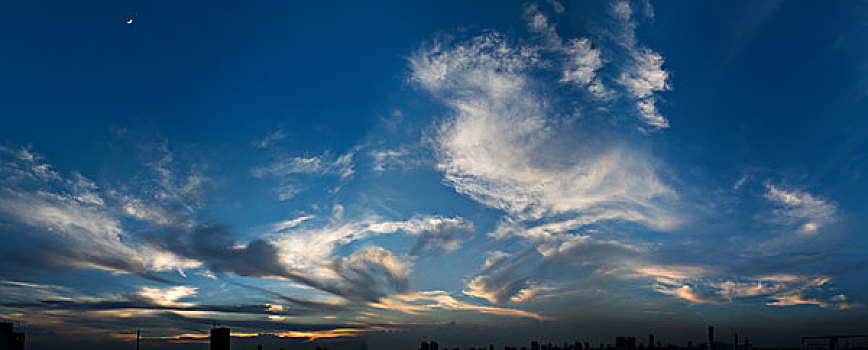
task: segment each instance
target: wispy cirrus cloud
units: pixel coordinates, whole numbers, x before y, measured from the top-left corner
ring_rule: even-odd
[[[669,127],[669,121],[659,111],[657,93],[671,89],[668,82],[669,72],[663,69],[664,59],[661,54],[640,44],[636,36],[636,29],[642,16],[653,16],[653,11],[650,4],[646,3],[644,14],[637,14],[630,2],[625,0],[620,0],[612,3],[610,10],[618,24],[617,28],[614,30],[617,41],[625,51],[626,62],[621,67],[617,81],[626,91],[626,95],[633,99],[635,110],[643,121],[650,127],[654,129],[661,129]]]
[[[575,97],[591,106],[597,105],[605,88],[599,73],[604,64],[600,56],[606,47],[596,47],[589,38],[562,39],[545,15],[533,4],[524,11],[531,31],[540,35],[540,42],[520,43],[495,32],[489,32],[465,41],[439,42],[423,47],[409,61],[413,81],[451,109],[432,135],[430,142],[436,153],[436,166],[444,175],[445,181],[457,191],[484,205],[502,210],[506,215],[491,236],[500,239],[522,237],[531,248],[530,252],[508,257],[469,280],[465,293],[495,302],[504,302],[530,287],[535,279],[544,278],[535,265],[557,263],[586,268],[606,266],[609,262],[604,252],[614,251],[624,255],[637,253],[633,242],[599,233],[590,236],[581,232],[603,225],[638,225],[648,229],[665,231],[678,227],[684,220],[669,207],[677,198],[676,192],[658,174],[658,164],[652,157],[623,139],[596,135],[594,123],[565,123],[562,107],[547,98],[546,92],[566,82],[587,87],[589,95]],[[646,86],[653,77],[640,71],[625,87],[624,93],[644,99],[657,88]],[[545,80],[547,70],[558,70],[561,77],[553,81]],[[584,255],[581,263],[574,258]]]
[[[488,306],[483,306],[460,301],[451,296],[446,291],[423,291],[414,293],[397,295],[390,298],[384,299],[373,305],[376,308],[386,309],[399,311],[410,314],[419,314],[433,310],[438,310],[467,311],[500,316],[505,316],[530,318],[542,321],[551,319],[540,314],[523,310],[511,308]]]
[[[539,10],[536,4],[526,6],[524,15],[528,22],[528,27],[531,32],[540,35],[545,42],[541,49],[554,52],[561,62],[561,75],[560,82],[572,84],[585,88],[596,98],[603,99],[611,97],[612,93],[604,85],[598,74],[603,65],[600,49],[592,47],[592,41],[585,37],[568,39],[566,43],[557,32],[556,26],[549,21],[549,17]]]
[[[337,186],[333,188],[332,192],[338,191],[344,183],[350,179],[356,171],[354,161],[356,150],[352,150],[334,157],[329,151],[321,155],[301,156],[287,156],[283,154],[279,154],[265,164],[252,168],[251,173],[254,177],[262,179],[271,179],[277,182],[274,192],[279,201],[289,200],[308,188],[303,180],[312,176],[317,177],[326,176],[336,178],[338,182]]]
[[[38,260],[47,263],[85,268],[96,268],[119,272],[146,274],[150,272],[200,267],[199,261],[183,258],[131,237],[124,229],[121,216],[115,203],[110,205],[103,199],[105,195],[92,181],[77,173],[70,179],[57,172],[36,153],[25,148],[14,150],[3,148],[1,156],[5,156],[0,172],[5,181],[1,189],[3,195],[0,201],[0,215],[27,228],[17,230],[27,239],[41,244],[44,248],[37,254],[45,254]],[[16,235],[9,231],[8,235]]]
[[[822,228],[837,221],[837,213],[836,204],[817,198],[809,193],[798,190],[788,190],[767,182],[765,185],[767,191],[763,196],[777,207],[773,211],[776,220],[786,224],[796,226],[799,233],[810,235],[816,234]]]
[[[278,129],[273,132],[268,134],[264,137],[258,140],[253,143],[256,147],[261,148],[267,148],[276,142],[280,141],[286,138],[287,134],[282,129]]]
[[[315,217],[306,215],[272,224],[272,231],[257,239],[246,241],[239,240],[229,227],[221,225],[201,225],[191,228],[177,228],[151,237],[152,244],[173,254],[200,262],[211,271],[253,277],[261,277],[288,281],[356,303],[373,302],[392,294],[405,292],[409,289],[407,280],[413,266],[414,256],[422,254],[436,254],[456,249],[464,238],[473,233],[473,224],[462,219],[437,216],[415,216],[405,221],[388,221],[373,217],[359,221],[345,220],[338,215],[323,223],[309,223]],[[345,255],[339,254],[338,250],[355,242],[364,242],[371,237],[399,233],[412,237],[417,241],[406,255],[398,255],[381,247],[368,244]]]

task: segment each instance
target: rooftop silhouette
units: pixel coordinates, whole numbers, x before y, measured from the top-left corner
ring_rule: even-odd
[[[13,327],[13,323],[9,322],[0,322],[0,350],[23,350],[25,343],[25,337],[24,333],[20,332],[14,332]]]

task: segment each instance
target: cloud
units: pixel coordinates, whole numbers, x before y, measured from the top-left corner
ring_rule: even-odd
[[[668,83],[669,72],[663,69],[664,59],[662,55],[646,47],[640,45],[636,37],[636,29],[638,25],[634,12],[629,2],[625,0],[613,2],[611,12],[620,25],[615,36],[625,52],[626,61],[621,67],[617,82],[626,89],[627,96],[633,99],[636,110],[643,121],[649,126],[656,129],[661,129],[669,127],[669,122],[658,110],[657,104],[658,100],[657,93],[671,89]],[[654,14],[650,4],[646,3],[646,13]]]
[[[572,84],[587,88],[590,93],[597,98],[607,98],[612,94],[603,84],[597,74],[603,65],[600,49],[592,47],[591,40],[585,37],[569,39],[565,42],[557,33],[555,25],[549,22],[549,18],[541,12],[536,4],[526,6],[524,15],[528,22],[529,30],[542,36],[545,42],[543,48],[556,54],[561,62],[561,75],[560,82]],[[559,3],[554,3],[556,8],[564,9]]]
[[[341,155],[334,159],[329,159],[329,153],[319,156],[297,157],[282,157],[265,166],[260,167],[253,169],[253,175],[260,178],[269,177],[277,177],[294,174],[333,175],[343,178],[347,178],[354,173],[352,162],[355,153],[346,153]]]
[[[416,314],[437,309],[444,310],[469,311],[500,316],[506,316],[530,318],[542,321],[550,319],[540,314],[519,309],[477,305],[464,302],[457,300],[444,291],[423,291],[407,294],[397,295],[393,297],[385,299],[373,305],[378,308],[395,310],[412,314]]]
[[[285,220],[275,223],[271,225],[271,231],[276,233],[288,230],[293,228],[301,224],[306,221],[313,219],[316,216],[312,215],[303,215],[293,219]]]
[[[282,140],[287,136],[285,132],[281,129],[279,129],[267,135],[258,141],[254,142],[254,145],[259,148],[267,148],[275,142]]]
[[[219,272],[230,272],[243,276],[266,277],[279,277],[291,279],[302,278],[288,269],[280,260],[277,247],[271,242],[260,239],[254,240],[241,244],[233,239],[233,234],[227,226],[221,225],[199,225],[193,228],[170,230],[163,235],[151,237],[151,242],[179,255],[200,261],[207,265],[210,269]]]
[[[279,247],[282,262],[291,268],[324,278],[335,277],[330,265],[324,264],[333,258],[337,249],[356,241],[361,241],[373,236],[401,232],[416,239],[410,251],[411,256],[426,253],[438,253],[456,249],[461,242],[472,234],[473,224],[459,217],[453,218],[430,215],[418,215],[403,221],[386,221],[372,218],[355,221],[341,221],[318,227],[300,227],[280,235],[274,242]]]
[[[743,302],[758,298],[766,300],[765,305],[780,307],[803,305],[812,305],[824,308],[835,302],[842,302],[834,296],[826,296],[827,302],[814,297],[806,297],[807,294],[829,294],[822,288],[832,279],[824,276],[785,274],[750,276],[724,276],[714,273],[715,271],[699,267],[671,267],[657,266],[659,267],[637,269],[636,272],[654,278],[656,282],[652,289],[658,292],[675,297],[691,303],[722,303]]]
[[[264,165],[253,168],[251,172],[254,177],[262,179],[275,179],[278,184],[274,191],[279,201],[286,201],[307,189],[301,182],[301,176],[325,176],[336,177],[340,182],[331,192],[337,192],[345,182],[349,180],[355,172],[354,159],[357,150],[352,150],[336,157],[327,152],[321,155],[293,157],[282,155],[277,156]]]
[[[196,295],[198,288],[186,286],[175,286],[166,288],[142,287],[136,294],[136,295],[157,305],[164,306],[189,306],[193,303],[179,302],[179,300]]]
[[[545,100],[530,87],[531,76],[524,70],[535,62],[533,51],[510,47],[503,38],[492,32],[445,50],[440,43],[431,49],[421,51],[410,60],[415,81],[451,107],[454,114],[441,124],[433,140],[437,153],[437,168],[444,172],[445,180],[458,191],[484,204],[523,217],[538,219],[548,215],[596,210],[622,213],[619,218],[632,219],[628,212],[641,214],[641,220],[659,227],[671,227],[674,220],[664,216],[651,217],[645,209],[653,206],[653,201],[672,195],[672,190],[662,183],[655,173],[654,164],[644,156],[616,144],[596,151],[589,144],[586,150],[571,153],[561,149],[564,135],[559,135],[548,115]]]
[[[773,301],[767,303],[767,305],[774,306],[785,306],[808,305],[813,305],[824,308],[828,306],[828,303],[820,301],[814,298],[806,298],[801,291],[791,291],[789,292],[783,293],[772,296]]]
[[[589,270],[610,264],[608,255],[645,254],[622,236],[607,238],[607,231],[594,237],[580,233],[625,225],[637,225],[651,230],[668,231],[681,226],[683,219],[669,208],[677,199],[676,192],[660,178],[657,161],[625,140],[600,132],[593,123],[564,124],[562,107],[548,98],[547,92],[565,82],[588,86],[602,79],[598,74],[603,64],[600,48],[594,48],[588,38],[563,40],[544,14],[531,4],[525,11],[530,31],[540,35],[542,43],[521,45],[513,43],[500,34],[490,31],[465,41],[437,42],[423,47],[408,60],[413,82],[450,108],[450,112],[430,135],[429,143],[435,151],[437,169],[443,173],[445,182],[457,191],[488,207],[502,210],[506,216],[491,235],[499,239],[523,237],[536,253],[524,253],[483,271],[468,281],[465,294],[484,298],[494,303],[505,302],[543,277],[541,266],[557,264]],[[665,86],[666,73],[661,71],[662,57],[646,49],[641,56],[630,57],[630,64],[642,64],[624,71],[621,81],[629,95],[644,101]],[[545,69],[559,69],[563,77],[554,82],[545,81]],[[592,95],[583,102],[593,107],[598,99]],[[555,52],[555,61],[549,61],[545,52]]]
[[[204,194],[212,181],[202,173],[201,166],[194,164],[182,170],[174,152],[169,149],[168,141],[161,140],[147,144],[141,144],[137,146],[150,161],[145,162],[145,166],[150,170],[150,174],[143,176],[140,180],[120,186],[126,191],[110,190],[106,193],[115,200],[119,202],[125,215],[148,224],[160,226],[192,226],[194,222],[193,216],[204,201]]]
[[[464,294],[485,299],[494,304],[504,303],[508,301],[528,302],[544,296],[544,292],[553,293],[561,291],[550,286],[568,284],[578,285],[604,284],[599,278],[624,278],[630,275],[632,268],[648,264],[648,249],[617,240],[605,240],[583,235],[568,234],[540,241],[532,241],[531,247],[519,253],[512,254],[496,251],[490,254],[479,273],[467,281]]]
[[[374,149],[368,152],[371,159],[372,170],[378,173],[395,169],[406,170],[430,164],[430,156],[427,149],[423,148],[418,145],[401,145],[391,149]]]
[[[414,256],[423,255],[437,255],[458,249],[461,243],[472,236],[474,232],[474,228],[473,223],[459,217],[451,218],[439,216],[416,216],[401,224],[401,230],[410,235],[416,237],[415,241],[410,249],[409,254]]]
[[[526,288],[520,290],[509,299],[510,302],[519,303],[537,302],[543,300],[558,297],[564,297],[567,293],[556,286],[544,285],[536,283],[537,284],[531,284]]]
[[[137,326],[144,327],[146,333],[153,335],[165,332],[175,332],[179,329],[189,329],[191,324],[206,324],[220,318],[221,324],[238,326],[257,330],[284,330],[293,329],[299,331],[351,327],[347,325],[338,325],[292,324],[274,320],[291,316],[303,316],[322,313],[326,308],[316,304],[317,309],[309,308],[290,308],[277,304],[235,304],[227,305],[199,303],[196,299],[197,288],[188,286],[157,287],[143,286],[134,291],[105,293],[96,295],[85,294],[65,287],[10,281],[0,281],[0,290],[6,296],[0,306],[26,316],[31,327],[62,327],[65,331],[109,333],[129,327],[130,317],[135,317]],[[245,321],[260,318],[256,316],[268,316],[270,321],[259,322]]]
[[[797,226],[797,232],[807,235],[812,235],[817,233],[820,229],[837,221],[837,209],[835,204],[819,199],[808,193],[797,190],[787,190],[779,187],[768,182],[765,184],[767,191],[764,196],[767,200],[776,205],[777,207],[773,212],[777,221],[785,224]]]
[[[404,149],[398,149],[396,150],[372,150],[370,153],[372,160],[373,165],[372,166],[374,171],[379,172],[383,172],[385,169],[387,164],[394,163],[401,163],[400,159],[408,154],[408,151]]]
[[[417,238],[412,254],[441,252],[455,249],[465,237],[472,233],[472,224],[460,218],[451,218],[436,216],[417,216],[405,221],[383,221],[372,219],[357,221],[332,221],[325,226],[301,225],[305,221],[312,220],[313,216],[302,216],[297,218],[276,223],[271,226],[270,238],[239,242],[227,226],[219,225],[200,225],[190,229],[170,230],[164,234],[151,236],[151,243],[181,256],[200,261],[211,270],[245,276],[284,279],[352,301],[375,301],[390,294],[407,291],[407,280],[413,260],[407,256],[398,256],[380,247],[368,246],[354,251],[346,257],[337,254],[338,249],[356,241],[361,241],[373,236],[401,232]],[[332,220],[342,220],[338,217]]]
[[[0,216],[17,226],[7,226],[8,231],[4,235],[14,235],[20,232],[23,239],[38,243],[42,249],[37,252],[45,263],[141,274],[153,271],[164,271],[198,267],[200,262],[182,258],[139,241],[128,235],[113,208],[107,206],[94,183],[76,172],[71,180],[50,169],[50,164],[41,162],[42,157],[25,148],[13,153],[5,152],[18,158],[3,162],[0,170],[5,184],[0,189]]]
[[[643,131],[668,128],[669,122],[658,109],[662,92],[670,90],[670,72],[665,69],[663,55],[638,43],[637,30],[641,17],[654,17],[650,4],[636,12],[628,1],[616,1],[610,5],[612,24],[595,37],[561,38],[552,19],[534,5],[525,6],[524,16],[533,35],[530,40],[512,40],[491,29],[468,39],[437,40],[423,46],[408,60],[411,82],[448,108],[426,135],[426,143],[434,152],[436,169],[442,172],[445,183],[480,204],[501,211],[504,215],[490,235],[498,241],[491,244],[513,244],[509,252],[492,252],[479,272],[466,279],[463,294],[493,303],[530,302],[556,290],[552,286],[584,283],[601,286],[617,285],[650,290],[693,303],[743,302],[763,297],[770,306],[782,306],[802,294],[821,293],[809,275],[790,282],[764,278],[765,267],[740,274],[726,262],[712,263],[705,257],[685,257],[680,249],[696,249],[697,240],[690,237],[666,238],[666,244],[653,242],[657,232],[673,232],[685,226],[684,206],[666,174],[667,169],[620,132],[591,119],[617,111],[623,102],[640,116]],[[836,205],[806,193],[769,186],[765,197],[776,205],[773,221],[795,227],[800,233],[814,233],[837,221]],[[584,88],[589,94],[570,94],[568,105],[551,96],[563,96],[563,83]],[[744,183],[743,178],[732,188],[739,189]]]
[[[354,252],[348,257],[335,259],[333,263],[335,272],[345,280],[348,289],[347,293],[352,295],[357,299],[376,301],[383,297],[395,293],[405,293],[408,289],[408,278],[412,264],[410,261],[398,257],[383,248],[374,246],[368,246]]]
[[[489,254],[480,273],[466,282],[466,289],[462,292],[466,295],[483,299],[495,304],[504,302],[519,295],[524,290],[531,287],[530,279],[538,272],[537,265],[540,261],[540,256],[532,249],[518,255],[513,255],[498,251],[494,251]]]

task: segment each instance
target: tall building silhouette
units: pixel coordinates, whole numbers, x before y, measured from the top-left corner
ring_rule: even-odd
[[[708,341],[707,350],[715,350],[714,343],[714,330],[713,326],[709,326],[708,329]]]
[[[218,328],[212,328],[210,338],[210,350],[230,350],[230,328],[220,327]]]
[[[13,332],[13,324],[10,322],[0,322],[0,350],[23,350],[25,341],[24,333],[18,332]]]

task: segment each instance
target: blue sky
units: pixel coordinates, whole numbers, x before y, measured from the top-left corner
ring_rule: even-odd
[[[3,4],[0,20],[4,53],[0,58],[0,255],[0,317],[20,322],[35,348],[50,349],[56,336],[83,347],[106,347],[129,340],[130,331],[141,327],[151,343],[188,348],[214,321],[231,326],[239,342],[297,342],[306,346],[334,336],[335,346],[364,343],[392,349],[433,336],[450,346],[521,343],[534,339],[607,341],[614,334],[658,332],[671,342],[700,341],[705,324],[742,332],[761,344],[792,345],[797,334],[852,331],[866,318],[866,168],[866,6],[857,3],[739,2],[390,2],[378,4],[105,2],[88,4],[41,2]]]

